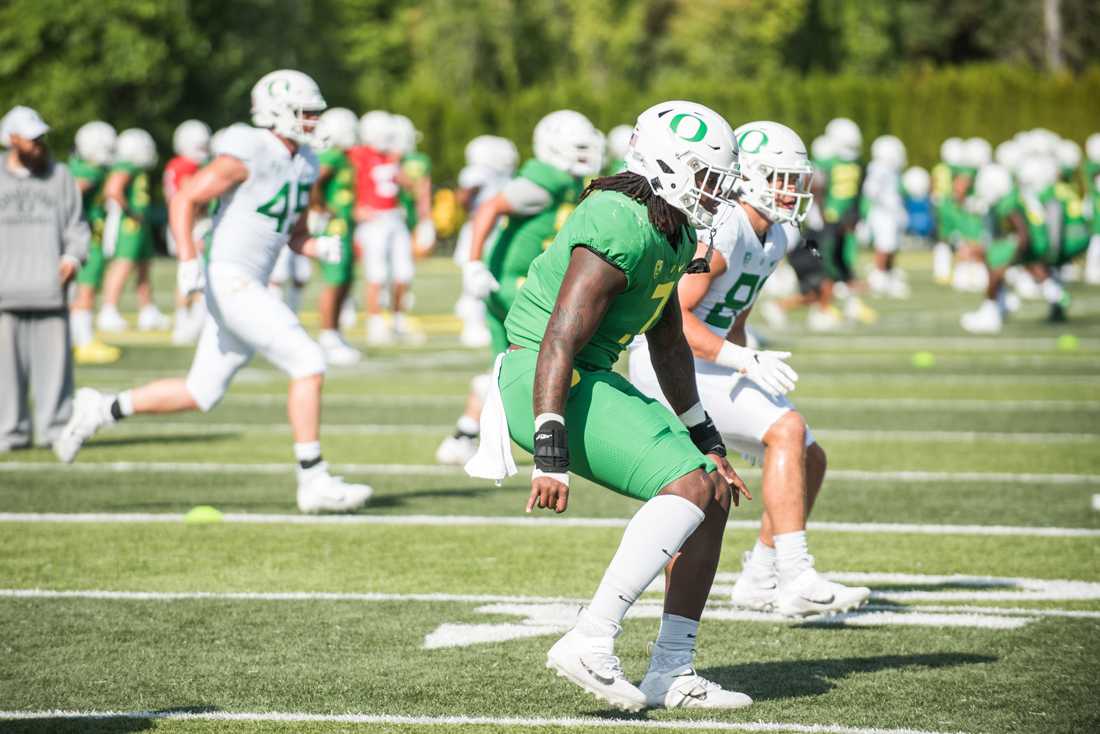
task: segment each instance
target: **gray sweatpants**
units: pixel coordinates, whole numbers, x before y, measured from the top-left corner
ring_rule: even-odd
[[[33,388],[34,408],[33,435],[37,446],[50,446],[71,416],[74,384],[67,311],[51,311],[41,312],[15,311],[0,313],[0,451],[29,446],[32,438],[28,388]]]

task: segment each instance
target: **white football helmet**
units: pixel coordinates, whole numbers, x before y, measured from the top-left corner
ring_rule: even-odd
[[[901,179],[903,188],[909,197],[913,199],[923,199],[929,196],[931,189],[931,176],[927,170],[918,166],[914,166],[907,169],[902,175]]]
[[[1012,192],[1013,186],[1013,180],[1011,172],[1005,167],[995,163],[991,163],[981,168],[976,175],[974,186],[975,195],[981,201],[985,209],[991,206]]]
[[[334,147],[345,150],[357,145],[357,135],[358,117],[349,109],[340,107],[328,108],[322,114],[318,123],[316,132],[317,136],[325,147]]]
[[[994,159],[996,163],[1013,172],[1018,166],[1023,155],[1023,150],[1019,143],[1014,140],[1007,140],[997,145],[994,151]]]
[[[543,117],[535,126],[533,136],[534,158],[578,177],[596,176],[602,167],[603,136],[583,114],[572,110],[558,110]]]
[[[1082,153],[1080,146],[1074,141],[1068,139],[1064,139],[1059,141],[1055,151],[1058,166],[1064,171],[1070,172],[1074,171],[1081,165]]]
[[[372,110],[364,114],[359,121],[359,138],[361,143],[376,150],[384,152],[391,152],[395,149],[396,140],[394,134],[396,127],[392,120],[393,116],[388,112],[380,110]]]
[[[809,161],[805,145],[796,132],[787,126],[771,121],[759,121],[745,124],[733,131],[739,152],[738,163],[741,179],[738,198],[751,206],[760,214],[773,223],[801,224],[808,213],[813,200],[810,190],[814,167]]]
[[[519,155],[513,142],[505,138],[492,135],[481,135],[470,141],[465,148],[465,157],[467,165],[484,167],[505,175],[511,175],[517,166]]]
[[[962,165],[975,169],[979,169],[991,163],[993,158],[992,147],[988,141],[983,138],[977,137],[972,137],[964,141],[963,154],[963,161]]]
[[[632,127],[628,125],[618,125],[610,130],[608,134],[608,147],[610,155],[613,159],[622,160],[625,158],[633,131]]]
[[[85,161],[94,165],[103,166],[109,165],[113,161],[117,135],[114,127],[104,121],[91,121],[81,126],[76,133],[75,140],[75,147],[78,155]]]
[[[731,201],[738,178],[738,147],[732,128],[721,115],[707,107],[693,102],[673,100],[654,105],[640,114],[635,125],[625,161],[627,170],[645,177],[656,195],[686,214],[691,225],[697,229],[711,227],[714,222],[714,213],[722,202]]]
[[[826,125],[825,134],[834,145],[834,154],[843,161],[854,161],[859,159],[862,146],[862,134],[858,125],[853,121],[847,118],[835,118]]]
[[[874,140],[871,147],[871,157],[898,173],[904,168],[907,162],[907,158],[905,146],[900,139],[892,135],[883,135]]]
[[[272,129],[276,134],[301,144],[318,144],[315,134],[316,121],[305,117],[305,113],[321,113],[326,107],[326,103],[313,79],[300,71],[284,69],[271,72],[262,77],[254,86],[251,93],[251,112],[253,124],[257,127]]]
[[[1087,137],[1085,149],[1088,160],[1094,163],[1100,163],[1100,133],[1095,133]]]
[[[823,134],[813,139],[810,150],[812,161],[818,163],[829,160],[835,157],[835,146],[829,138]]]
[[[131,128],[122,131],[117,138],[115,152],[116,160],[144,169],[152,168],[156,164],[158,157],[155,142],[148,132],[139,128]]]
[[[403,115],[395,114],[390,117],[393,128],[392,134],[394,139],[395,152],[402,156],[410,154],[416,151],[418,142],[421,136],[420,132],[416,129],[411,119]]]
[[[940,159],[948,165],[953,167],[965,165],[965,143],[960,137],[951,137],[943,141],[940,148]]]
[[[211,134],[210,128],[202,121],[191,119],[183,122],[175,130],[173,136],[173,149],[176,154],[187,158],[197,163],[202,163],[209,157]]]
[[[1047,156],[1039,155],[1031,155],[1023,160],[1017,172],[1017,176],[1021,191],[1028,194],[1037,195],[1056,183],[1058,179],[1058,169],[1054,160]]]

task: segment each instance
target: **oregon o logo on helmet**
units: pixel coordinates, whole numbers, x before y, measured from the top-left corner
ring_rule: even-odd
[[[694,113],[679,113],[672,118],[670,122],[670,127],[675,134],[687,142],[699,142],[703,140],[707,133],[708,127],[704,120]],[[679,129],[686,118],[695,122],[695,130],[689,134],[687,129],[683,132]]]
[[[270,81],[268,85],[268,91],[273,97],[281,93],[286,95],[290,90],[290,80],[277,78]],[[281,89],[277,90],[275,88],[281,84]]]
[[[738,146],[741,151],[751,154],[759,153],[761,149],[767,145],[769,139],[767,135],[763,130],[757,129],[750,129],[742,134],[738,141]]]

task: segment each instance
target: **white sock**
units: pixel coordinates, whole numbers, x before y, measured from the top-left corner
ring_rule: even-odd
[[[617,552],[611,561],[588,607],[588,620],[594,623],[581,628],[582,634],[605,635],[617,628],[630,607],[675,555],[686,540],[704,520],[704,512],[685,498],[674,495],[658,495],[644,504],[627,525]]]
[[[131,416],[134,414],[134,410],[131,390],[126,390],[119,393],[116,397],[121,414],[125,417]]]
[[[401,312],[395,312],[393,318],[395,331],[400,332],[406,331],[407,323],[405,314]]]
[[[456,429],[464,435],[475,436],[479,435],[480,425],[478,420],[467,415],[463,415],[456,421]]]
[[[951,275],[951,268],[953,256],[950,246],[945,243],[937,243],[933,248],[933,269],[934,277],[941,280],[948,279]]]
[[[295,456],[298,462],[306,462],[315,461],[321,457],[321,448],[319,440],[314,442],[294,443],[294,450]]]
[[[155,314],[159,316],[160,312],[156,305],[151,303],[141,307],[139,314],[139,318],[145,314]]]
[[[793,578],[811,565],[809,555],[805,530],[774,535],[777,568],[781,578]]]
[[[70,330],[74,347],[80,347],[91,342],[94,338],[93,323],[93,316],[91,310],[75,310],[70,313]]]
[[[658,638],[653,648],[651,656],[651,668],[657,662],[658,658],[663,658],[661,667],[672,667],[668,663],[679,664],[690,662],[695,650],[699,621],[677,615],[665,613],[662,617]]]
[[[758,538],[751,552],[750,562],[761,569],[770,572],[775,568],[777,556],[776,549],[763,543],[763,541]]]

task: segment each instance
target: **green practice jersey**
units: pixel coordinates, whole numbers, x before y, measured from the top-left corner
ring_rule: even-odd
[[[427,154],[420,152],[413,152],[402,158],[401,165],[402,174],[409,182],[414,184],[431,175],[431,159]],[[405,209],[407,226],[411,229],[415,227],[418,221],[417,203],[415,191],[410,191],[402,187],[399,191],[398,198],[400,205]]]
[[[1084,171],[1086,182],[1088,200],[1091,204],[1090,208],[1091,222],[1091,234],[1100,234],[1100,163],[1089,161],[1084,164]]]
[[[636,335],[648,331],[658,320],[681,275],[695,254],[696,233],[686,226],[674,248],[650,223],[646,207],[618,192],[596,191],[580,204],[547,250],[532,263],[525,283],[510,311],[505,324],[510,343],[534,350],[539,349],[573,250],[577,245],[586,247],[623,272],[627,280],[626,289],[614,298],[591,339],[576,356],[576,365],[588,370],[610,370],[622,351]]]
[[[73,154],[67,162],[67,166],[73,176],[77,181],[90,183],[89,187],[82,194],[83,209],[85,217],[91,226],[94,234],[98,236],[102,229],[102,224],[97,228],[97,224],[102,222],[105,216],[103,189],[107,174],[105,167],[92,164]]]
[[[332,175],[328,178],[323,186],[323,194],[326,206],[333,216],[345,219],[351,219],[354,202],[354,172],[344,151],[338,148],[329,148],[318,155],[319,166],[332,168]]]
[[[151,201],[150,196],[149,177],[148,172],[143,169],[127,163],[116,163],[111,169],[111,174],[122,170],[130,176],[124,194],[128,208],[131,212],[140,216],[147,210]]]
[[[1059,245],[1060,260],[1067,261],[1087,249],[1090,236],[1089,223],[1085,215],[1084,202],[1072,185],[1064,182],[1058,182],[1051,193],[1054,199],[1058,201],[1062,214],[1062,221],[1060,230],[1061,238]]]
[[[859,198],[862,173],[862,168],[858,162],[838,161],[833,162],[827,171],[827,186],[825,204],[823,215],[826,222],[831,223],[839,222],[850,210]]]

